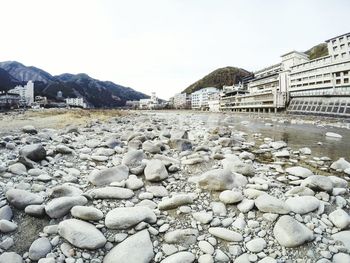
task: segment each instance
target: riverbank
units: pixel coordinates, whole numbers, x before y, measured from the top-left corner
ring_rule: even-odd
[[[343,158],[329,158],[325,141],[321,155],[309,143],[318,141],[314,134],[323,134],[329,128],[280,122],[273,122],[229,114],[174,112],[145,112],[111,113],[75,113],[68,126],[45,128],[29,126],[14,129],[11,133],[0,137],[0,254],[0,262],[47,262],[92,262],[96,263],[133,262],[200,262],[258,262],[262,263],[297,262],[346,262],[350,257],[349,229],[350,225],[349,189],[350,173],[349,153]],[[32,124],[43,124],[46,112],[32,115]],[[342,151],[341,145],[350,146],[345,140],[349,134],[347,129],[333,128],[342,130],[342,137],[337,150]],[[277,133],[284,127],[288,131],[282,141]],[[303,146],[297,148],[293,134],[301,140]],[[67,120],[70,113],[55,114]]]

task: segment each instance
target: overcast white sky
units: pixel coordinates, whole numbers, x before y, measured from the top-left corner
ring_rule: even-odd
[[[292,50],[303,51],[327,39],[350,31],[350,0],[182,0],[6,0],[0,0],[0,61],[15,60],[28,66],[32,65],[43,69],[54,75],[64,73],[86,73],[95,78],[111,81],[149,94],[154,90],[162,99],[167,99],[210,72],[220,67],[235,66],[253,71],[273,63],[278,63],[282,54]]]

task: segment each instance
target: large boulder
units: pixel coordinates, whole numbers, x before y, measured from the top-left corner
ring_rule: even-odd
[[[255,205],[259,210],[260,211],[266,213],[286,214],[287,214],[291,211],[289,207],[285,202],[270,195],[266,194],[261,194],[255,201]]]
[[[296,176],[302,178],[306,178],[313,175],[313,172],[310,170],[306,168],[299,166],[296,166],[292,167],[286,168],[286,172],[291,175]]]
[[[343,158],[339,158],[339,159],[331,164],[330,168],[334,170],[340,171],[344,172],[343,171],[350,168],[350,163]]]
[[[29,249],[29,258],[34,261],[37,261],[42,258],[45,258],[48,253],[51,252],[52,248],[52,246],[49,239],[45,237],[41,237],[41,238],[36,239],[31,245]]]
[[[345,230],[347,231],[342,231],[332,235],[332,238],[336,241],[338,241],[342,243],[349,252],[350,250],[350,230]]]
[[[329,218],[332,223],[338,228],[343,229],[347,228],[350,224],[350,217],[348,213],[342,209],[338,209],[329,214]]]
[[[328,177],[319,175],[312,175],[305,179],[301,182],[301,186],[309,187],[310,188],[314,190],[330,192],[332,192],[333,188],[333,184],[331,180]]]
[[[107,168],[102,170],[92,172],[89,177],[89,181],[94,185],[99,186],[108,185],[113,182],[119,182],[128,178],[129,168],[125,165],[120,165],[116,167]]]
[[[207,190],[221,191],[224,190],[230,190],[235,187],[241,187],[246,185],[248,181],[244,176],[240,174],[234,173],[226,169],[215,169],[206,172],[198,177],[193,177],[188,180],[191,182],[195,182],[201,188]]]
[[[80,220],[74,219],[69,219],[60,222],[58,226],[58,231],[59,235],[65,239],[74,246],[80,248],[85,249],[89,249],[94,250],[103,247],[107,241],[103,234],[92,224]]]
[[[296,220],[290,216],[286,215],[280,217],[276,223],[273,230],[274,236],[280,245],[287,247],[296,247],[301,245],[309,241],[313,240],[314,236],[312,231],[304,225],[300,223]]]
[[[286,200],[286,204],[288,205],[292,212],[299,214],[305,214],[313,211],[319,208],[320,202],[316,197],[312,196],[301,196],[299,197],[292,197]]]
[[[0,263],[22,263],[24,262],[21,256],[14,252],[5,252],[0,255]]]
[[[103,263],[146,263],[151,262],[154,255],[153,249],[153,245],[150,238],[149,234],[147,230],[143,230],[129,237],[122,242],[116,246],[110,251],[108,253],[104,258]]]
[[[144,170],[145,178],[146,180],[151,181],[160,181],[165,179],[168,177],[168,173],[163,162],[157,159],[153,159],[153,160],[148,161],[146,166]]]
[[[47,203],[45,207],[46,214],[51,218],[60,218],[68,214],[72,207],[76,206],[77,205],[84,205],[88,203],[87,199],[83,196],[74,196],[68,197],[62,197],[56,198]]]
[[[150,223],[156,223],[157,217],[153,211],[149,207],[143,206],[139,206],[137,207],[124,207],[116,208],[108,212],[105,218],[105,224],[108,228],[113,229],[127,229],[139,223],[144,221]]]
[[[37,194],[32,193],[28,191],[20,189],[11,189],[6,192],[6,197],[9,203],[15,207],[19,209],[24,209],[26,206],[36,204],[42,204],[44,200],[43,197]]]
[[[94,199],[128,199],[134,196],[134,192],[132,190],[119,187],[102,187],[104,188],[99,188],[93,189],[87,192],[87,195]]]
[[[31,168],[33,167],[32,161],[35,162],[41,161],[42,160],[46,158],[46,151],[44,147],[40,144],[30,144],[32,145],[27,145],[22,148],[19,152],[19,161],[25,165]]]

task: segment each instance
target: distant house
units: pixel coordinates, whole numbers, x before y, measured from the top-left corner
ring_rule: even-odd
[[[140,99],[139,104],[139,108],[142,109],[155,109],[159,108],[161,104],[160,103],[158,98],[157,97],[155,92],[152,92],[151,97],[152,98],[146,99]]]
[[[173,102],[174,108],[179,109],[191,109],[191,94],[181,93],[177,93],[179,94],[175,94],[175,96],[173,98]]]
[[[84,98],[80,97],[78,98],[66,98],[65,100],[67,105],[69,106],[76,107],[87,108],[87,104],[84,100]]]
[[[14,109],[19,108],[20,103],[20,99],[21,99],[20,95],[15,93],[11,93],[3,91],[4,92],[0,92],[0,109]]]

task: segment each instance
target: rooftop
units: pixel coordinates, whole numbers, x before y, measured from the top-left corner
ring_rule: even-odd
[[[325,40],[325,42],[329,42],[330,41],[338,38],[344,36],[350,35],[350,32],[340,35],[337,36],[329,39],[327,40]]]

